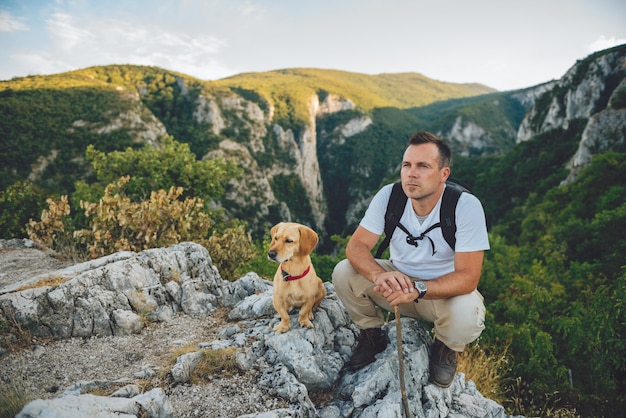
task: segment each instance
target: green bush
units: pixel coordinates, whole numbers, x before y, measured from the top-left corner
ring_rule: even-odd
[[[5,190],[0,192],[0,238],[6,239],[15,238],[25,238],[27,235],[26,226],[29,220],[38,217],[43,209],[46,196],[43,190],[32,182],[27,180],[22,180],[11,185]]]

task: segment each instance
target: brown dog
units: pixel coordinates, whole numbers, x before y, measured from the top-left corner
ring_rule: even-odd
[[[282,321],[273,328],[276,333],[282,333],[288,330],[290,326],[289,311],[295,307],[301,307],[299,315],[299,322],[303,327],[312,328],[313,309],[317,307],[326,296],[326,291],[322,281],[317,275],[311,261],[310,254],[318,242],[318,235],[311,228],[297,223],[282,222],[271,228],[271,242],[268,254],[268,259],[281,263],[274,277],[273,288],[273,304]]]

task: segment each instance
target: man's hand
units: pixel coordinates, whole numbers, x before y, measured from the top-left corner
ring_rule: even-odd
[[[389,272],[383,272],[377,275],[374,281],[375,285],[374,290],[387,299],[391,306],[395,306],[400,304],[414,301],[419,295],[414,286],[413,282],[409,277],[398,271],[393,271]]]

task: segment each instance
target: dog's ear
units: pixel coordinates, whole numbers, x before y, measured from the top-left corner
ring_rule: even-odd
[[[283,223],[281,222],[271,228],[270,233],[270,240],[273,240],[273,238],[276,233],[278,229]]]
[[[315,246],[317,245],[318,241],[318,236],[316,232],[307,226],[301,225],[299,227],[300,237],[299,250],[301,254],[310,254]]]

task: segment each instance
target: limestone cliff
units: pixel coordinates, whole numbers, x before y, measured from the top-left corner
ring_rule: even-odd
[[[547,132],[557,129],[567,130],[575,120],[585,120],[586,124],[582,133],[578,150],[568,164],[570,174],[565,182],[573,181],[579,171],[590,162],[593,154],[606,151],[623,145],[626,134],[626,111],[624,103],[626,92],[626,56],[624,47],[618,47],[606,53],[593,55],[571,67],[561,79],[548,85],[542,86],[543,90],[533,103],[531,110],[527,113],[518,130],[517,137],[518,143]]]

